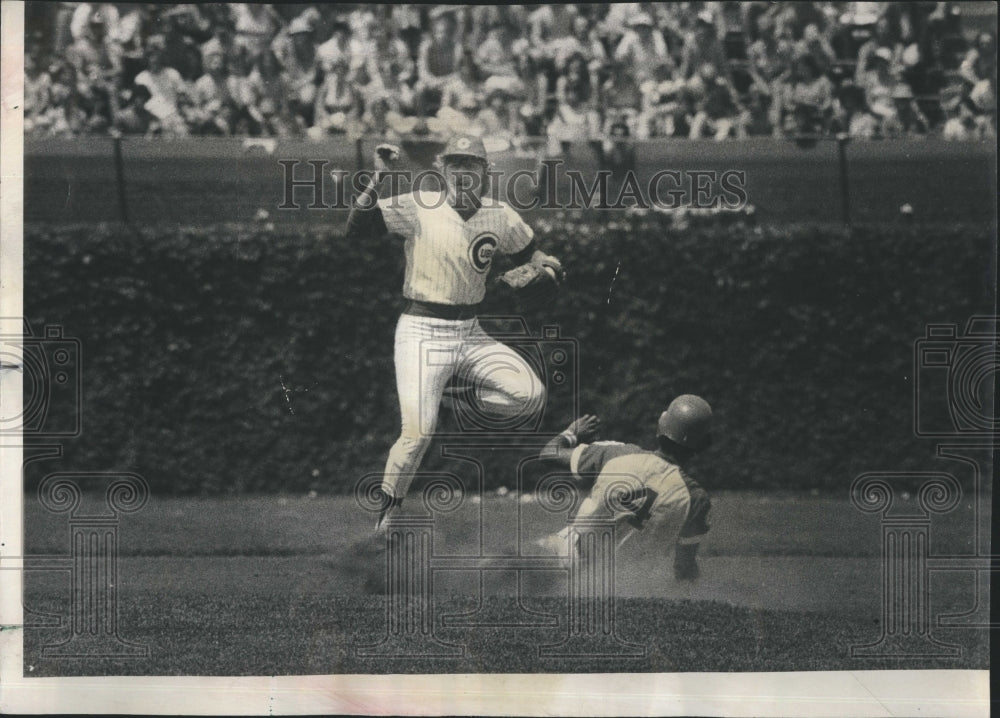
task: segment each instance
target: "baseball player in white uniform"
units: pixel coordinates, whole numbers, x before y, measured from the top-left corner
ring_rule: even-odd
[[[485,298],[487,277],[495,252],[513,256],[515,264],[534,263],[554,273],[562,273],[560,261],[536,249],[532,230],[508,204],[485,195],[489,162],[481,138],[461,134],[451,138],[438,158],[438,168],[445,178],[446,192],[417,190],[393,197],[378,198],[378,187],[399,150],[383,144],[376,149],[374,183],[357,198],[348,220],[347,239],[362,240],[387,234],[402,236],[406,262],[403,296],[408,301],[396,327],[394,359],[401,416],[401,434],[389,452],[382,483],[384,502],[375,531],[383,531],[387,519],[400,505],[432,439],[445,386],[454,375],[473,388],[473,397],[484,411],[501,417],[526,416],[541,410],[545,400],[545,386],[518,353],[488,336],[477,322],[477,305]]]
[[[597,416],[586,415],[575,421],[563,432],[550,440],[540,455],[568,467],[581,488],[590,490],[566,528],[537,542],[546,552],[568,556],[577,549],[567,545],[573,523],[586,519],[606,519],[614,522],[617,550],[627,546],[645,552],[674,548],[674,575],[679,580],[695,579],[699,572],[696,556],[700,541],[708,531],[707,517],[711,504],[708,494],[684,472],[683,467],[694,455],[708,445],[712,412],[707,402],[695,395],[683,395],[676,398],[660,416],[657,426],[658,449],[651,452],[636,445],[612,441],[591,442],[600,427]]]

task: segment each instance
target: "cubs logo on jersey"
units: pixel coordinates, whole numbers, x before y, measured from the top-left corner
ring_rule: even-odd
[[[471,217],[464,219],[447,203],[443,192],[417,192],[377,200],[388,231],[403,237],[407,263],[403,291],[405,298],[437,303],[470,305],[481,302],[486,292],[486,277],[496,253],[514,254],[524,249],[532,241],[533,233],[516,212],[504,203],[484,205]]]
[[[488,271],[491,265],[493,257],[499,244],[499,239],[493,234],[488,232],[477,236],[472,242],[469,249],[470,260],[474,269],[480,273],[484,273]]]

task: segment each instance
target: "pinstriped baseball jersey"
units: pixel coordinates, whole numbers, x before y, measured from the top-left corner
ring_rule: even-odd
[[[533,231],[507,203],[487,200],[467,222],[448,204],[444,192],[421,191],[378,200],[388,232],[402,235],[405,239],[406,268],[403,293],[407,299],[453,305],[473,305],[483,301],[486,289],[485,282],[495,253],[513,254],[525,248],[533,237]]]

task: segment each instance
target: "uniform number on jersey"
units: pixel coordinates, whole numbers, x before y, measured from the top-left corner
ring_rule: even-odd
[[[470,260],[473,267],[478,273],[484,273],[489,270],[494,255],[499,242],[498,238],[492,233],[485,233],[476,237],[472,242],[469,249]]]
[[[625,492],[621,498],[621,506],[632,515],[626,519],[629,524],[638,529],[642,529],[651,517],[651,508],[658,497],[658,493],[648,488],[643,488]]]

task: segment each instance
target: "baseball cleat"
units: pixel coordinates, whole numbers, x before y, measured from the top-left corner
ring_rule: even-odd
[[[379,514],[374,529],[376,534],[384,534],[386,530],[388,521],[394,513],[398,510],[402,503],[402,498],[391,497]]]

